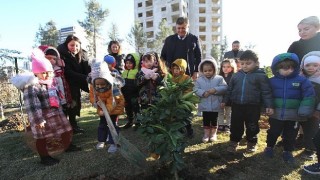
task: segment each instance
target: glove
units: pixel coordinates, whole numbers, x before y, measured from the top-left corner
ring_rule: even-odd
[[[159,75],[158,73],[153,73],[151,76],[152,79],[155,80],[156,80]]]
[[[144,78],[146,79],[150,79],[150,77],[151,79],[150,74],[144,74]]]

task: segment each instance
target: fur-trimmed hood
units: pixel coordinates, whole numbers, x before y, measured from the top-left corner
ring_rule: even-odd
[[[14,86],[20,90],[22,90],[27,87],[31,85],[34,85],[39,83],[38,78],[31,72],[26,72],[28,73],[24,73],[18,74],[10,79],[10,81]]]
[[[213,57],[206,57],[204,60],[203,58],[198,67],[198,69],[199,75],[203,75],[202,67],[204,62],[209,62],[213,63],[215,71],[214,75],[217,75],[218,73],[218,69],[216,61]]]

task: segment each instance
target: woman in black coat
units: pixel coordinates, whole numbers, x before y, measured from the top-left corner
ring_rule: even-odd
[[[85,131],[79,127],[76,120],[76,116],[80,116],[81,104],[81,90],[86,91],[84,92],[89,92],[88,84],[89,78],[88,74],[90,73],[91,69],[88,63],[88,59],[85,52],[81,47],[80,39],[73,35],[69,35],[66,39],[64,43],[59,45],[57,48],[60,54],[61,58],[65,63],[65,74],[66,80],[69,84],[72,98],[72,104],[68,107],[66,107],[66,112],[69,119],[70,123],[73,128],[74,133],[82,133]]]

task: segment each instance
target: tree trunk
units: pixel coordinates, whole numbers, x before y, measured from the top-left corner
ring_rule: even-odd
[[[3,105],[4,104],[0,103],[0,107],[1,119],[3,120],[5,118],[4,113]]]

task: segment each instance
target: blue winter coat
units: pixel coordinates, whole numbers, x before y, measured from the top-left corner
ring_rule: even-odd
[[[315,101],[315,94],[314,89],[310,81],[305,77],[299,75],[299,60],[296,54],[292,53],[286,53],[276,56],[273,61],[271,67],[274,77],[270,78],[270,81],[273,92],[273,102],[275,110],[274,114],[269,117],[271,117],[279,120],[302,121],[306,121],[308,117],[312,115],[314,109]],[[294,61],[297,65],[292,74],[288,76],[281,76],[276,68],[276,65],[281,62],[288,59]]]

